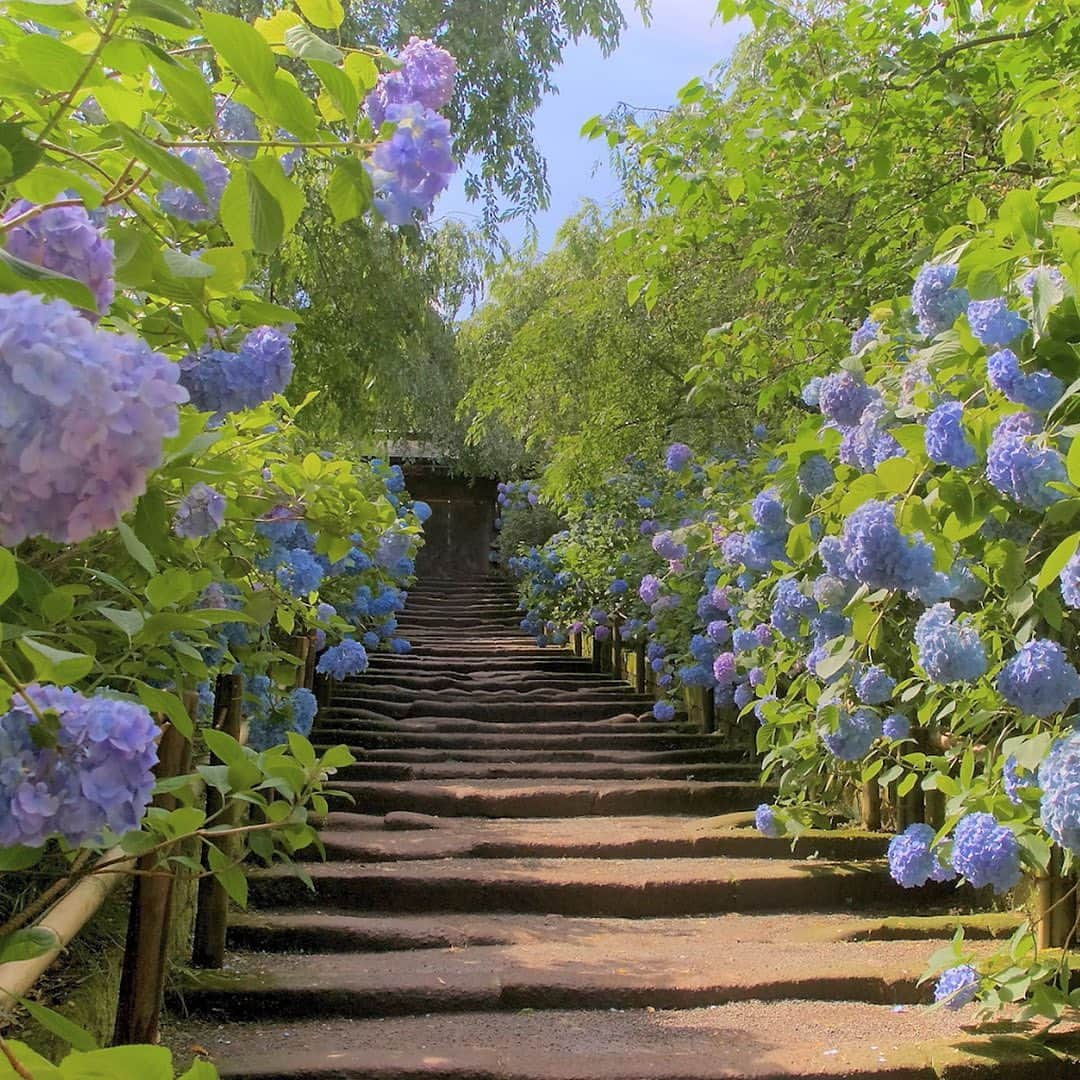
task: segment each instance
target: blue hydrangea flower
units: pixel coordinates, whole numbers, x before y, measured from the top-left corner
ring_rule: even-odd
[[[1042,789],[1041,822],[1049,835],[1058,845],[1080,857],[1080,729],[1076,729],[1064,738],[1057,741],[1038,769],[1038,786]]]
[[[822,377],[812,377],[801,392],[801,397],[804,403],[809,407],[814,408],[818,408],[820,404],[820,395],[821,385],[823,381]]]
[[[426,502],[421,500],[417,500],[413,503],[412,510],[414,515],[421,524],[425,523],[431,518],[432,512],[432,507]]]
[[[833,577],[843,580],[849,579],[851,575],[847,567],[845,549],[839,537],[830,535],[822,538],[818,546],[818,554],[828,574]]]
[[[302,598],[317,590],[324,576],[324,570],[317,558],[304,548],[298,548],[283,552],[276,568],[275,575],[278,584],[293,597]]]
[[[736,628],[733,632],[732,639],[733,647],[735,652],[746,652],[751,651],[758,647],[758,642],[753,630],[741,628]]]
[[[184,538],[195,539],[207,537],[219,529],[223,525],[227,499],[216,490],[203,482],[196,482],[181,500],[173,520],[173,530],[176,535]]]
[[[967,319],[973,334],[980,343],[989,347],[1008,345],[1027,330],[1029,325],[1025,319],[1009,309],[1004,299],[994,298],[989,300],[971,301],[967,307]]]
[[[317,700],[312,692],[305,688],[297,688],[285,693],[276,692],[264,676],[249,686],[249,693],[260,699],[253,716],[249,717],[247,745],[259,752],[287,743],[289,731],[307,738],[310,734],[317,711]]]
[[[923,604],[932,605],[942,600],[953,599],[967,603],[979,600],[985,592],[985,587],[975,576],[969,563],[962,559],[956,559],[950,567],[948,573],[936,572],[929,584],[916,590],[914,594]]]
[[[869,500],[847,517],[840,540],[847,574],[874,588],[899,589],[909,591],[928,584],[934,572],[932,548],[920,539],[905,536],[897,526],[893,505],[876,500]]]
[[[850,346],[851,353],[855,354],[876,340],[878,332],[881,327],[881,323],[874,320],[868,316],[852,336]]]
[[[652,549],[663,558],[669,561],[679,561],[687,556],[687,547],[676,541],[669,531],[659,532],[652,540]]]
[[[987,363],[988,378],[991,385],[1011,401],[1022,405],[1037,412],[1048,412],[1064,393],[1064,385],[1058,378],[1045,370],[1027,374],[1021,368],[1019,358],[1012,350],[1006,348],[996,352],[989,357]]]
[[[919,271],[912,292],[912,308],[917,320],[919,329],[922,333],[932,337],[951,327],[967,306],[968,298],[967,290],[952,288],[957,272],[957,266],[927,264]]]
[[[388,644],[391,652],[398,655],[402,655],[410,653],[412,648],[411,643],[406,639],[399,637],[394,637],[389,640]]]
[[[1080,608],[1080,550],[1069,559],[1061,573],[1061,591],[1063,599],[1066,605],[1072,608]]]
[[[747,682],[743,682],[736,686],[733,692],[733,701],[736,707],[742,709],[755,699],[754,688]]]
[[[17,258],[82,282],[89,290],[95,301],[96,311],[83,313],[94,322],[110,309],[114,295],[114,249],[112,241],[103,236],[83,206],[64,206],[47,209],[1,233],[5,250]],[[34,204],[20,198],[12,203],[2,220],[10,221],[35,208]]]
[[[1024,412],[1011,415],[1002,420],[995,429],[987,456],[986,476],[992,486],[1021,505],[1034,509],[1042,510],[1065,497],[1063,492],[1050,487],[1050,483],[1065,483],[1067,478],[1065,463],[1060,453],[1051,447],[1040,444],[1037,437],[1042,427],[1041,422],[1033,414]]]
[[[204,185],[205,197],[171,182],[164,183],[157,196],[158,204],[164,212],[181,220],[196,224],[216,220],[221,199],[229,179],[229,171],[208,147],[190,147],[173,152],[199,175]]]
[[[957,401],[946,401],[935,408],[926,419],[924,440],[927,454],[936,463],[958,468],[966,468],[975,464],[977,456],[963,428],[963,405]]]
[[[177,381],[178,367],[133,335],[107,332],[91,325],[76,309],[62,300],[48,301],[25,292],[0,294],[0,474],[3,480],[3,497],[0,501],[0,543],[11,548],[30,536],[43,536],[61,543],[76,543],[114,525],[144,491],[147,473],[160,464],[163,440],[178,431],[178,407],[188,396]]]
[[[1023,801],[1020,795],[1021,788],[1035,786],[1036,778],[1034,774],[1021,766],[1015,757],[1010,755],[1003,764],[1003,786],[1006,794],[1010,801],[1016,805],[1021,805]]]
[[[0,716],[0,846],[42,847],[52,836],[59,836],[72,846],[99,842],[107,830],[120,836],[139,828],[154,786],[153,766],[157,761],[156,741],[161,731],[143,705],[99,695],[88,697],[70,688],[31,684],[12,697],[7,712]],[[49,717],[49,731],[39,732],[36,711]]]
[[[803,594],[796,578],[787,577],[780,580],[777,585],[770,617],[771,624],[783,636],[789,640],[794,640],[802,636],[802,621],[813,619],[819,612],[817,602]]]
[[[755,523],[762,529],[772,533],[785,532],[788,527],[786,511],[776,488],[769,488],[759,493],[753,500],[751,507],[751,515]]]
[[[180,364],[180,382],[188,391],[195,407],[201,411],[213,412],[218,419],[226,413],[255,407],[285,390],[292,378],[293,366],[290,341],[286,332],[265,325],[252,331],[244,338],[237,353],[219,349],[205,348],[184,358]]]
[[[873,472],[883,461],[904,455],[904,451],[886,428],[889,422],[888,411],[883,403],[875,397],[864,409],[857,424],[845,430],[838,453],[840,461],[865,473]]]
[[[693,451],[688,445],[681,443],[672,443],[665,452],[665,468],[673,472],[679,472],[688,466],[693,457]]]
[[[904,888],[918,888],[930,881],[945,881],[954,876],[951,871],[942,866],[933,847],[935,829],[921,822],[907,827],[904,832],[892,838],[887,851],[887,858],[892,878]]]
[[[911,721],[905,716],[897,712],[887,717],[883,724],[883,736],[892,741],[902,741],[910,737],[911,729]]]
[[[823,377],[818,394],[819,408],[825,417],[843,428],[851,427],[857,424],[866,407],[877,397],[877,393],[865,384],[861,377],[851,372],[845,370]]]
[[[666,701],[660,701],[655,704],[652,711],[654,718],[659,721],[665,722],[669,722],[674,719],[676,712],[674,705]]]
[[[957,824],[954,836],[951,861],[954,869],[976,889],[989,885],[999,894],[1007,892],[1018,884],[1021,876],[1020,845],[1012,830],[998,823],[992,814],[979,812],[965,815]]]
[[[376,210],[389,224],[398,226],[410,224],[415,213],[426,213],[438,195],[446,189],[457,168],[451,153],[450,123],[447,119],[413,101],[402,104],[389,104],[385,111],[385,121],[397,124],[393,136],[377,144],[372,156],[369,170],[376,193],[374,203]]]
[[[618,596],[627,592],[628,588],[628,582],[624,579],[619,578],[612,581],[608,587],[608,592],[612,595]]]
[[[980,977],[977,971],[969,965],[960,965],[945,971],[940,977],[936,985],[934,994],[935,1002],[952,1011],[958,1011],[975,999],[979,988]]]
[[[853,591],[849,583],[830,574],[823,574],[814,579],[813,590],[813,598],[823,609],[839,611],[848,603],[851,598]]]
[[[227,144],[231,142],[249,143],[258,141],[260,137],[254,115],[247,107],[236,101],[219,94],[215,96],[216,120],[221,140]],[[258,152],[258,146],[250,145],[226,145],[226,149],[234,156],[246,159],[253,159]]]
[[[829,489],[835,481],[835,474],[832,466],[822,454],[813,454],[802,461],[797,472],[797,480],[799,488],[804,495],[812,498]]]
[[[996,685],[999,692],[1009,703],[1027,715],[1046,717],[1063,711],[1080,696],[1080,676],[1058,643],[1045,639],[1036,639],[1021,646],[1013,658],[1006,663],[999,674]]]
[[[316,669],[320,674],[324,674],[337,681],[343,680],[349,677],[364,672],[368,666],[368,658],[367,651],[361,643],[351,638],[345,638],[342,642],[325,651],[320,658]]]
[[[821,733],[822,742],[831,755],[842,761],[856,761],[862,759],[869,751],[874,741],[882,735],[882,725],[880,717],[872,709],[860,708],[853,711],[840,710],[836,730],[823,729]]]
[[[987,671],[987,660],[984,648],[976,630],[971,626],[958,623],[953,610],[948,603],[939,603],[926,610],[916,623],[914,636],[919,664],[933,682],[944,684],[955,682],[971,682],[982,676]]]
[[[783,836],[783,829],[772,807],[767,804],[760,804],[757,808],[755,814],[755,825],[758,831],[764,836],[772,838]]]
[[[447,51],[430,40],[412,36],[408,44],[397,57],[400,66],[397,70],[383,74],[365,104],[373,124],[378,127],[385,121],[387,105],[395,103],[416,102],[428,109],[436,110],[445,107],[450,101],[453,93],[457,68],[455,58]]]
[[[861,703],[869,705],[883,704],[892,697],[897,681],[891,677],[883,667],[875,665],[867,668],[862,674],[855,686],[856,695]]]

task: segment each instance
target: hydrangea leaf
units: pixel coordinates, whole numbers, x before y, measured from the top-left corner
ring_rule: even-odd
[[[344,19],[344,9],[339,0],[297,0],[297,5],[303,14],[313,25],[326,29],[336,29]]]
[[[37,678],[40,682],[62,685],[73,683],[87,675],[93,667],[94,661],[92,657],[82,653],[77,653],[55,648],[30,637],[22,637],[17,642],[18,648],[30,662]]]

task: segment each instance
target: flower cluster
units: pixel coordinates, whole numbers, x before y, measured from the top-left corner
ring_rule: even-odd
[[[323,653],[317,666],[317,671],[328,676],[337,681],[341,681],[351,676],[363,673],[368,668],[368,658],[366,650],[361,643],[351,638],[345,638],[341,643],[330,648]]]
[[[1041,820],[1049,836],[1065,849],[1080,857],[1080,730],[1075,730],[1056,743],[1038,769],[1038,786],[1042,789]]]
[[[205,196],[170,181],[164,184],[158,194],[157,201],[162,210],[174,217],[192,224],[200,224],[216,219],[221,199],[229,180],[229,173],[226,167],[208,147],[189,147],[175,152],[182,162],[193,169],[202,182]]]
[[[237,353],[207,347],[194,354],[190,354],[180,363],[180,382],[189,392],[192,403],[201,411],[212,412],[218,420],[226,413],[255,407],[285,390],[292,378],[293,368],[291,349],[288,334],[279,329],[265,326],[251,331],[243,340]]]
[[[41,847],[52,835],[60,835],[71,845],[102,842],[108,832],[119,836],[138,828],[149,801],[154,782],[153,767],[157,760],[156,740],[160,732],[147,710],[140,705],[99,695],[88,697],[69,688],[32,684],[13,698],[8,710],[0,719],[0,846]]]
[[[32,535],[72,544],[114,525],[145,488],[146,474],[160,463],[162,441],[178,430],[178,405],[188,397],[177,381],[178,368],[135,336],[110,333],[95,328],[64,301],[47,301],[26,293],[0,295],[0,468],[6,488],[0,506],[0,543],[11,546]]]
[[[976,630],[971,626],[958,623],[952,608],[948,603],[939,603],[927,609],[920,617],[915,626],[915,641],[919,663],[931,680],[937,683],[971,682],[982,676],[987,671],[987,660],[984,648]]]
[[[957,824],[954,836],[951,861],[954,869],[975,888],[990,885],[996,893],[1005,893],[1017,885],[1021,876],[1020,847],[1015,833],[1004,825],[999,824],[991,814],[979,812],[966,815]]]
[[[258,751],[264,751],[274,746],[286,743],[289,731],[305,737],[310,735],[317,712],[317,703],[314,693],[304,688],[297,688],[284,693],[277,690],[266,675],[249,679],[246,691],[249,702],[248,734],[247,745]]]
[[[997,680],[997,689],[1009,703],[1025,714],[1044,717],[1063,711],[1080,696],[1080,674],[1067,658],[1063,649],[1056,642],[1038,638],[1023,645],[1001,670]]]
[[[180,502],[173,520],[173,530],[177,536],[190,539],[205,538],[222,527],[227,501],[224,496],[208,485],[198,481],[185,495]]]

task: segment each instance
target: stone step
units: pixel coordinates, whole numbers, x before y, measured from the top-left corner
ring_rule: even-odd
[[[916,986],[928,953],[927,942],[799,942],[785,938],[782,950],[774,939],[746,940],[721,919],[692,923],[600,924],[566,940],[538,937],[521,943],[393,953],[232,953],[228,973],[192,972],[177,987],[189,1014],[222,1016],[273,1015],[277,1020],[336,1017],[378,1017],[469,1011],[514,1011],[524,1009],[685,1009],[748,1001],[811,999],[815,1001],[855,1001],[886,1005],[932,1003],[932,985]]]
[[[572,721],[605,720],[624,714],[640,714],[652,708],[652,700],[628,695],[621,699],[598,700],[592,699],[547,701],[523,699],[519,701],[488,701],[475,696],[418,698],[411,701],[378,700],[351,695],[349,700],[359,708],[378,704],[378,712],[394,717],[442,717],[491,721],[497,723],[540,723],[548,721]],[[337,706],[337,701],[332,698],[331,707]]]
[[[712,749],[718,742],[712,736],[681,734],[646,734],[610,732],[566,732],[554,731],[510,733],[502,729],[448,732],[431,729],[413,730],[378,730],[342,722],[338,725],[325,724],[317,729],[315,736],[320,743],[346,742],[350,746],[374,749],[403,748],[483,749],[530,750],[580,749],[589,750],[642,750],[651,751]],[[738,756],[743,755],[741,750],[728,750]]]
[[[582,750],[453,750],[425,748],[413,749],[366,750],[354,747],[353,754],[365,761],[399,763],[446,763],[451,762],[492,763],[560,762],[575,763],[592,762],[618,764],[657,764],[729,761],[738,762],[744,757],[737,751],[690,750],[660,751],[654,752]],[[317,739],[316,743],[322,752],[330,745]]]
[[[880,834],[860,832],[842,833],[809,831],[797,840],[764,837],[753,828],[751,814],[733,814],[712,818],[666,816],[586,817],[567,819],[504,819],[428,817],[422,829],[402,830],[400,818],[337,812],[327,816],[321,836],[329,858],[358,862],[428,859],[477,858],[523,859],[532,858],[642,859],[659,858],[755,858],[855,860],[877,860],[885,855],[887,838]]]
[[[453,781],[418,780],[381,782],[342,781],[333,786],[353,798],[355,811],[374,815],[397,811],[412,811],[439,816],[560,818],[585,815],[688,814],[710,815],[752,808],[775,797],[775,787],[754,782],[665,780],[526,780]]]
[[[460,657],[456,659],[420,657],[411,654],[374,653],[369,656],[369,673],[376,672],[415,674],[433,673],[466,675],[476,672],[501,672],[528,673],[550,672],[564,674],[596,675],[589,660],[559,651],[549,652],[527,659],[496,655],[476,657]],[[359,678],[350,682],[361,682]]]
[[[1008,914],[981,916],[933,915],[887,916],[871,912],[764,915],[727,914],[722,916],[640,920],[565,917],[560,915],[479,914],[351,915],[300,910],[233,914],[229,927],[230,948],[275,953],[399,952],[432,949],[464,949],[479,946],[526,945],[532,942],[568,942],[591,940],[602,934],[632,935],[639,929],[647,933],[705,935],[721,931],[737,942],[789,942],[798,944],[885,941],[925,942],[944,940],[963,924],[967,941],[1008,939],[1020,923],[1019,916]]]
[[[310,1021],[279,1026],[265,1019],[240,1025],[192,1021],[166,1031],[167,1040],[178,1048],[181,1068],[191,1060],[193,1044],[220,1059],[223,1075],[248,1080],[597,1080],[955,1080],[1075,1080],[1080,1062],[1080,1040],[1073,1025],[1040,1044],[1018,1036],[1033,1033],[1037,1024],[1003,1023],[984,1034],[973,1033],[970,1009],[959,1013],[844,1002],[742,1002],[715,1008],[674,1011],[646,1009],[585,1013],[572,1011],[484,1012],[362,1020]]]
[[[630,918],[746,912],[831,910],[887,902],[904,912],[955,893],[953,889],[901,890],[890,878],[884,862],[760,859],[446,859],[367,863],[338,862],[304,864],[314,884],[319,908],[344,911],[552,913],[566,915]],[[252,902],[259,908],[294,907],[312,900],[307,884],[284,867],[253,870],[249,883]]]
[[[701,735],[688,723],[656,721],[651,714],[618,713],[613,716],[589,720],[543,721],[527,721],[521,722],[438,716],[396,717],[379,709],[347,704],[343,705],[331,704],[320,712],[320,728],[350,729],[392,732],[417,732],[568,735],[602,733],[613,735],[669,735],[674,734]],[[712,746],[718,748],[722,745],[719,739],[712,738]]]
[[[573,780],[591,779],[606,780],[647,780],[654,779],[710,781],[737,780],[756,781],[760,773],[759,766],[751,764],[703,762],[654,764],[540,762],[528,763],[484,763],[452,762],[437,764],[361,761],[338,770],[336,780],[436,780],[459,779],[472,780],[500,779]]]
[[[651,706],[653,699],[630,691],[625,683],[595,683],[572,686],[559,686],[542,683],[527,686],[503,685],[484,682],[468,686],[456,684],[435,688],[396,685],[386,682],[373,680],[359,686],[350,686],[346,692],[335,696],[335,703],[339,704],[344,700],[361,702],[375,700],[413,703],[462,700],[511,704],[524,703],[580,703],[630,701],[636,706]],[[639,707],[631,711],[639,712],[643,710]]]

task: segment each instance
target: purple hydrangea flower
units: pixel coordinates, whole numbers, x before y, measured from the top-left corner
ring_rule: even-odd
[[[89,290],[96,304],[96,312],[85,312],[93,323],[110,308],[114,295],[114,250],[112,241],[102,236],[82,205],[49,208],[2,233],[4,250],[17,258],[82,282]],[[6,222],[15,219],[35,207],[29,201],[20,199],[13,202],[2,219]]]
[[[930,881],[947,881],[955,875],[949,870],[942,866],[933,847],[935,832],[931,826],[918,822],[907,827],[904,832],[892,838],[887,851],[887,858],[892,878],[904,888],[918,888]]]
[[[850,515],[844,525],[840,542],[847,574],[874,588],[913,590],[930,583],[934,571],[932,549],[920,539],[905,536],[897,526],[893,505],[876,500],[869,500]]]
[[[640,599],[647,605],[651,605],[656,602],[660,595],[662,587],[660,580],[656,576],[649,574],[645,574],[642,579],[638,590]]]
[[[1058,643],[1045,639],[1035,639],[1021,646],[1013,657],[1004,666],[998,676],[996,687],[1006,701],[1025,714],[1041,717],[1046,717],[1063,711],[1080,696],[1080,676]]]
[[[938,603],[926,610],[916,624],[914,636],[919,663],[932,681],[941,684],[956,682],[971,682],[982,676],[987,671],[987,660],[984,648],[976,630],[972,626],[956,623],[954,610],[946,603]]]
[[[967,307],[967,319],[973,334],[980,343],[989,347],[1008,345],[1027,330],[1029,325],[1025,319],[1009,309],[1004,299],[1000,298],[971,301]]]
[[[1012,830],[998,823],[992,815],[987,813],[970,813],[961,818],[956,827],[952,851],[952,864],[955,870],[976,889],[989,885],[999,894],[1007,892],[1018,884],[1021,876],[1020,845]]]
[[[226,143],[235,141],[244,143],[255,142],[260,138],[254,115],[247,107],[236,101],[219,94],[215,96],[216,118],[221,140]],[[252,160],[258,152],[258,147],[253,145],[227,145],[226,149],[234,156]]]
[[[367,98],[366,107],[373,124],[378,127],[385,121],[388,105],[415,101],[428,109],[437,110],[446,106],[452,97],[457,69],[455,58],[447,51],[430,40],[413,36],[397,58],[401,68],[380,76],[377,86]]]
[[[887,717],[883,724],[883,736],[892,741],[902,741],[910,737],[911,729],[911,722],[907,717],[896,712]]]
[[[891,698],[895,689],[896,682],[882,666],[874,665],[867,668],[858,680],[855,687],[856,695],[861,703],[869,705],[883,704]]]
[[[450,124],[448,120],[431,110],[412,102],[406,104],[391,104],[386,109],[386,120],[397,124],[396,130],[390,138],[378,143],[372,156],[370,170],[375,191],[374,207],[389,224],[399,226],[412,223],[414,213],[426,213],[438,195],[446,189],[457,167],[451,154]]]
[[[687,467],[693,457],[693,451],[688,445],[681,443],[672,443],[665,452],[665,466],[669,471],[678,472]]]
[[[227,502],[224,496],[211,487],[202,482],[197,482],[182,499],[173,520],[173,530],[177,536],[190,539],[196,539],[209,536],[222,526]]]
[[[953,288],[957,272],[957,266],[927,264],[919,271],[912,292],[912,308],[917,320],[919,329],[922,333],[932,337],[951,327],[969,302],[966,290]]]
[[[887,430],[888,417],[885,404],[875,397],[865,408],[857,424],[845,430],[839,451],[839,457],[842,462],[866,473],[874,471],[883,461],[903,455],[904,451]]]
[[[881,327],[881,323],[874,320],[868,316],[852,336],[850,346],[851,353],[857,353],[876,340],[878,332]]]
[[[718,684],[727,684],[734,683],[737,678],[735,654],[730,651],[718,654],[713,663],[713,677]]]
[[[987,363],[988,378],[991,385],[1011,401],[1022,405],[1037,412],[1048,412],[1061,397],[1065,387],[1059,378],[1044,370],[1026,374],[1021,368],[1019,358],[1012,350],[1006,348],[996,352],[989,357]]]
[[[676,712],[674,705],[665,701],[660,701],[655,704],[651,713],[655,719],[662,722],[669,722],[674,719]]]
[[[937,982],[934,993],[935,1001],[951,1011],[958,1011],[974,1000],[979,989],[980,977],[977,971],[969,965],[959,965],[944,972]]]
[[[783,835],[783,829],[774,812],[773,808],[767,804],[760,804],[757,808],[755,814],[755,827],[765,837],[776,838]]]
[[[199,411],[213,412],[218,419],[226,413],[255,407],[285,390],[292,378],[293,366],[289,336],[281,330],[264,325],[251,331],[244,339],[237,353],[206,348],[185,358],[180,365],[180,381],[190,394],[192,402]]]
[[[32,684],[13,696],[6,712],[0,718],[0,846],[41,847],[51,836],[60,836],[73,846],[99,843],[107,830],[121,836],[138,828],[149,803],[154,783],[153,767],[157,760],[156,739],[161,732],[144,706],[99,695],[88,697],[70,688]],[[45,732],[27,699],[47,718]]]
[[[882,725],[880,717],[872,709],[860,708],[850,712],[841,709],[835,730],[824,729],[821,733],[822,743],[833,756],[842,761],[857,761],[864,757],[870,749],[874,741],[882,735]]]
[[[1061,593],[1066,605],[1072,608],[1080,608],[1080,550],[1069,559],[1061,573]]]
[[[368,666],[368,658],[367,651],[361,643],[351,638],[345,638],[341,643],[332,647],[322,654],[316,669],[320,674],[324,674],[337,681],[341,681],[349,677],[364,672]]]
[[[181,220],[194,224],[216,220],[221,199],[229,179],[229,171],[208,147],[192,147],[175,151],[176,155],[199,175],[204,185],[205,197],[171,182],[164,183],[157,196],[158,203],[163,211]]]
[[[924,440],[927,454],[936,463],[958,468],[966,468],[975,464],[977,458],[974,448],[969,441],[963,427],[963,405],[957,401],[946,401],[935,408],[926,419]]]
[[[1049,836],[1062,847],[1080,857],[1080,729],[1074,729],[1070,734],[1056,742],[1038,769],[1038,785],[1042,790],[1041,821]]]
[[[160,463],[162,440],[178,432],[178,405],[188,398],[177,382],[178,368],[135,336],[97,330],[69,304],[20,292],[0,296],[0,470],[5,493],[0,503],[0,543],[11,547],[31,536],[44,536],[62,543],[76,543],[114,525],[145,489],[146,474]]]
[[[744,682],[736,686],[733,693],[733,702],[737,708],[742,709],[755,699],[754,689],[748,682]]]
[[[819,407],[823,415],[841,427],[847,428],[856,425],[866,408],[878,394],[864,383],[862,377],[846,370],[829,375],[822,379],[819,389],[818,398]]]
[[[822,454],[813,454],[802,461],[797,472],[797,480],[800,491],[805,495],[812,498],[829,489],[835,481],[835,474],[832,466]]]
[[[659,532],[652,540],[652,549],[663,558],[672,561],[677,561],[686,557],[688,550],[686,546],[676,541],[669,531]]]

